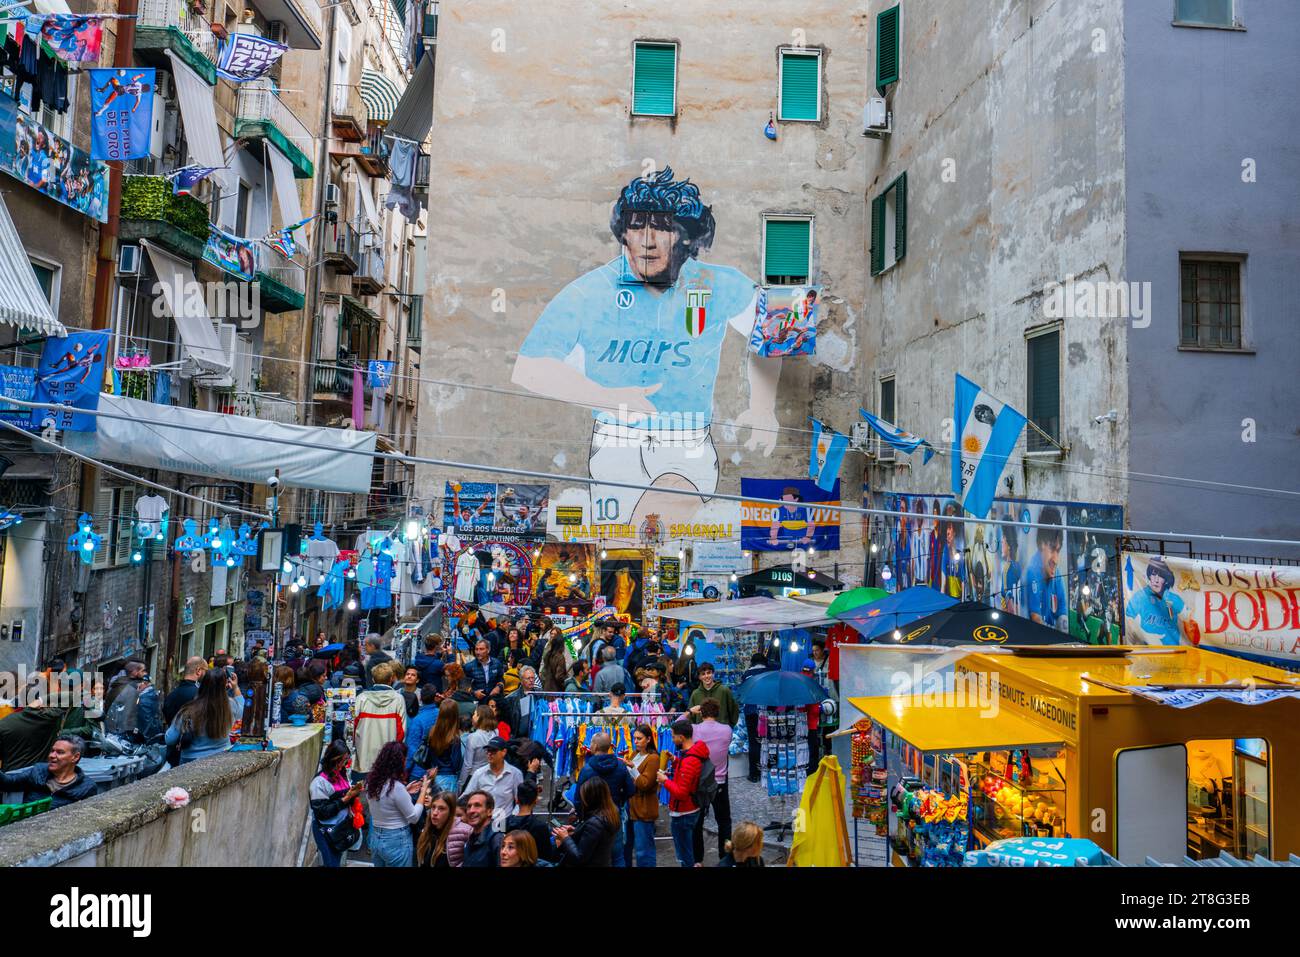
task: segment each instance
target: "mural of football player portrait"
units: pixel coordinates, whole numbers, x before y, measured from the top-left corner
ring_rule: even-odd
[[[718,486],[718,458],[710,432],[714,414],[714,394],[727,328],[733,329],[747,340],[754,326],[757,284],[735,268],[705,263],[698,257],[712,245],[716,227],[712,209],[703,203],[699,188],[666,168],[629,181],[613,203],[609,228],[620,249],[619,256],[569,283],[545,307],[521,346],[512,377],[514,383],[534,393],[590,406],[595,418],[589,457],[592,522],[639,525],[649,513],[658,514],[664,523],[685,522]],[[748,406],[734,422],[751,430],[745,447],[770,455],[777,442],[775,400],[780,360],[760,358],[747,351]],[[699,492],[699,497],[623,488],[601,482],[621,482]]]

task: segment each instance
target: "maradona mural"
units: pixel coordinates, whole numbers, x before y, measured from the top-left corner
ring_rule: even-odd
[[[718,458],[710,432],[714,411],[714,394],[726,329],[734,329],[747,343],[755,321],[757,283],[734,268],[701,262],[699,256],[712,245],[716,226],[711,207],[703,204],[698,187],[667,168],[629,181],[613,205],[609,229],[621,248],[620,256],[571,282],[545,307],[519,351],[512,381],[534,393],[591,406],[594,418],[588,473],[599,482],[626,482],[699,491],[702,501],[717,490]],[[591,487],[591,523],[618,523],[639,527],[647,514],[657,514],[664,523],[688,521],[701,502],[689,497],[596,484]],[[746,447],[771,455],[776,439],[775,394],[781,363],[746,352],[749,405],[735,423],[752,429]]]

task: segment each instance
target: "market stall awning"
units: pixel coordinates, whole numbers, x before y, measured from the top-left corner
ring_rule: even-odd
[[[426,52],[392,113],[387,129],[389,134],[418,143],[423,142],[431,128],[433,115],[434,73],[435,50],[431,49]]]
[[[232,360],[222,347],[215,327],[208,313],[191,265],[163,250],[149,240],[141,240],[156,274],[162,296],[175,321],[182,340],[183,353],[206,372],[229,372]]]
[[[381,123],[387,123],[392,116],[401,98],[401,92],[394,81],[379,71],[363,69],[359,89],[360,95],[367,108],[369,119]]]
[[[1040,727],[1001,708],[992,713],[978,706],[923,705],[912,702],[909,696],[850,697],[849,703],[917,749],[928,753],[991,750],[1037,746],[1062,746],[1064,742],[1060,734]]]
[[[66,337],[66,331],[53,314],[50,304],[41,288],[26,252],[5,204],[0,197],[0,322],[21,329],[29,329],[51,336]]]
[[[125,418],[98,416],[96,432],[66,432],[65,443],[72,451],[108,461],[242,482],[263,483],[278,470],[283,486],[359,494],[369,492],[376,441],[376,433],[282,424],[254,418],[201,411],[101,393],[98,410]]]
[[[768,631],[828,624],[834,621],[825,616],[823,609],[788,599],[756,597],[745,599],[659,610],[659,617],[688,621],[706,628]]]

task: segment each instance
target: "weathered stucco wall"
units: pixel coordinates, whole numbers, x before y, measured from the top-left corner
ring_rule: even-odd
[[[1300,106],[1292,94],[1300,74],[1300,28],[1293,5],[1268,0],[1239,5],[1244,31],[1173,27],[1167,6],[1131,0],[1125,4],[1128,169],[1127,264],[1129,280],[1152,283],[1151,325],[1130,331],[1132,469],[1143,472],[1274,489],[1294,489],[1300,466],[1296,411],[1300,408],[1300,344],[1295,327],[1300,257],[1300,152],[1295,148]],[[1292,497],[1134,477],[1129,497],[1134,527],[1300,539],[1300,515]],[[1246,256],[1242,284],[1244,353],[1191,352],[1179,349],[1180,252],[1232,253]],[[1300,550],[1263,545],[1200,543],[1195,549],[1252,555],[1300,555]]]
[[[308,810],[308,787],[320,761],[322,725],[301,728],[283,727],[271,732],[278,751],[228,753],[193,762],[82,802],[0,829],[0,866],[122,866],[147,867],[212,866],[297,866]],[[191,795],[190,805],[171,811],[160,798],[170,787],[184,787]]]
[[[867,148],[868,195],[874,198],[905,170],[908,178],[907,254],[899,264],[869,281],[862,356],[870,374],[869,398],[874,408],[880,375],[896,375],[898,422],[939,445],[953,441],[944,424],[952,415],[954,373],[962,373],[1017,409],[1026,409],[1026,333],[1045,325],[1043,290],[1068,276],[1115,282],[1123,274],[1123,34],[1118,0],[1070,3],[1041,0],[1002,0],[981,4],[941,0],[903,6],[901,77],[890,93],[894,133]],[[1062,359],[1062,437],[1071,450],[1063,462],[1010,468],[1016,495],[1061,500],[1123,503],[1123,483],[1113,475],[1127,460],[1127,422],[1098,426],[1091,419],[1111,408],[1126,408],[1125,341],[1122,322],[1087,318],[1064,320]],[[922,467],[918,457],[900,456],[900,466],[873,469],[878,488],[940,493],[951,487],[946,455]],[[872,0],[872,16],[891,4]]]
[[[760,4],[695,0],[670,4],[604,0],[583,4],[580,18],[560,10],[491,0],[444,7],[440,22],[432,150],[428,294],[425,307],[425,376],[509,390],[519,348],[543,309],[568,283],[620,254],[610,230],[610,211],[620,189],[638,175],[668,166],[697,185],[717,221],[716,240],[700,258],[759,280],[763,213],[814,215],[814,277],[824,302],[816,357],[785,360],[776,401],[781,427],[805,431],[811,414],[846,432],[858,415],[863,321],[865,218],[859,119],[867,88],[865,2],[785,0]],[[585,475],[592,431],[592,413],[579,405],[424,384],[421,395],[419,454]],[[714,395],[713,432],[721,468],[719,491],[737,493],[741,476],[806,477],[810,436],[804,431],[782,432],[770,457],[745,447],[751,431],[725,427],[747,408],[746,351],[741,335],[727,334]],[[778,49],[800,39],[823,54],[823,121],[781,124],[777,142],[766,139],[762,130],[777,105]],[[630,116],[633,44],[638,38],[680,42],[677,116],[671,119]],[[421,467],[416,481],[421,498],[441,498],[445,478],[483,479]],[[845,522],[843,537],[857,541],[856,524]],[[679,332],[685,316],[671,320]]]

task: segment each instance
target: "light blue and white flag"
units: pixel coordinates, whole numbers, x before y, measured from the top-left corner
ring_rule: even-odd
[[[1025,416],[996,399],[971,381],[958,374],[955,380],[954,422],[961,428],[952,458],[952,487],[957,503],[976,518],[986,518],[997,491],[997,484],[1026,424]]]
[[[842,461],[848,445],[847,437],[823,426],[820,421],[812,418],[813,430],[809,471],[809,476],[821,490],[830,491],[838,478]]]
[[[860,412],[868,424],[887,444],[896,449],[910,454],[923,447],[925,450],[922,464],[927,464],[936,452],[927,440],[900,428],[860,408]]]

